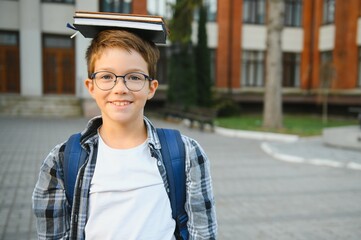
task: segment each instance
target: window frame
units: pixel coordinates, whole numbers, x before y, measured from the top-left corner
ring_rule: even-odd
[[[251,50],[243,50],[242,53],[242,63],[241,70],[242,68],[241,81],[241,86],[244,87],[263,87],[265,83],[265,61],[266,55],[265,51]]]
[[[289,27],[300,27],[302,26],[303,8],[303,1],[301,0],[285,0],[285,9],[284,22],[284,26]]]
[[[325,25],[329,24],[333,24],[335,21],[335,17],[336,1],[334,0],[323,0],[323,5],[322,12],[323,10],[322,17],[322,23]],[[331,8],[333,8],[333,12],[331,12]]]
[[[333,50],[328,50],[324,51],[321,51],[320,54],[320,58],[319,75],[320,87],[323,88],[330,88],[331,84],[334,79],[335,73],[335,71],[333,63]]]
[[[132,12],[132,6],[133,0],[128,1],[126,0],[111,0],[111,1],[107,7],[106,5],[108,1],[106,0],[99,0],[98,3],[98,8],[100,12],[109,12],[120,13],[131,14]],[[116,3],[118,3],[118,9],[116,9]],[[126,9],[126,4],[130,4],[127,6],[130,8]]]
[[[217,17],[218,13],[217,8],[217,1],[215,0],[204,0],[203,5],[206,9],[207,22],[217,22]],[[197,22],[199,21],[199,8],[197,7],[194,11],[194,16],[193,20]],[[215,6],[215,12],[211,12],[211,8],[212,10]]]
[[[171,5],[175,4],[176,2],[176,0],[151,0],[153,1],[147,0],[147,10],[148,14],[152,15],[156,15],[161,16],[165,19],[171,19],[173,15],[173,11]],[[156,8],[154,12],[150,11],[150,7],[151,9],[152,7]]]
[[[42,3],[51,3],[66,4],[75,5],[75,0],[42,0]]]
[[[332,62],[333,60],[333,50],[328,50],[324,51],[320,51],[320,61],[321,65],[324,63],[330,61],[328,62]]]
[[[68,94],[72,95],[76,94],[75,59],[75,39],[71,39],[66,35],[58,34],[54,34],[42,33],[42,58],[43,74],[42,72],[43,80],[43,94]],[[57,40],[59,40],[61,44],[57,44]]]
[[[1,60],[0,65],[0,93],[20,93],[20,68],[21,70],[20,63],[20,33],[17,31],[0,30],[0,35],[4,35],[5,41],[0,42],[0,52],[2,56],[0,56]],[[7,41],[6,36],[10,36],[10,41]],[[15,40],[15,42],[12,41]]]
[[[264,0],[244,0],[243,3],[243,23],[247,24],[251,24],[264,25],[266,22],[266,1]]]
[[[282,52],[283,56],[282,57],[283,61],[282,66],[283,70],[282,77],[282,87],[287,87],[296,88],[300,87],[300,73],[301,55],[300,53],[292,52]]]

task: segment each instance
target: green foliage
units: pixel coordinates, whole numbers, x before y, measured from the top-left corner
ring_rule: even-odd
[[[173,5],[174,14],[172,19],[169,24],[170,28],[170,40],[172,41],[170,62],[169,66],[168,87],[168,101],[185,107],[196,105],[197,100],[196,85],[196,81],[195,58],[191,39],[193,15],[194,9],[202,1],[198,0],[177,0],[175,5]]]
[[[210,107],[212,104],[211,81],[211,71],[210,67],[211,61],[210,56],[210,52],[207,45],[207,33],[206,29],[207,15],[206,9],[203,5],[199,7],[198,37],[198,43],[195,49],[196,65],[196,72],[197,80],[196,78],[197,101],[197,105],[204,107]]]
[[[293,134],[301,136],[308,136],[321,135],[323,128],[332,127],[352,125],[357,125],[357,120],[351,119],[334,118],[330,118],[327,124],[323,123],[321,117],[313,115],[294,115],[284,114],[284,127],[281,129],[267,129],[262,127],[262,115],[246,115],[230,117],[221,117],[216,119],[216,125],[222,127],[242,130],[261,131],[280,133]]]
[[[224,98],[217,101],[217,103],[218,103],[216,107],[217,109],[217,115],[220,117],[226,117],[239,116],[240,112],[240,108],[236,102],[231,99],[227,98]]]
[[[195,75],[194,60],[194,56],[191,45],[186,46],[178,44],[174,44],[171,48],[172,48],[172,55],[170,59],[169,69],[168,84],[168,102],[187,107],[195,105],[196,101],[196,89],[195,84],[196,80]]]
[[[172,19],[170,20],[169,25],[171,31],[170,38],[171,42],[178,42],[182,44],[188,44],[191,40],[192,27],[193,15],[194,10],[201,2],[201,0],[177,0],[176,3],[172,6],[174,14]]]

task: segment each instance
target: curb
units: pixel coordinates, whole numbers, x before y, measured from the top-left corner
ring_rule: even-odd
[[[299,140],[299,136],[295,135],[285,134],[272,133],[264,132],[258,132],[242,130],[236,130],[219,127],[215,127],[214,129],[215,133],[226,136],[231,137],[236,137],[243,138],[260,140],[269,141],[292,142],[295,142]]]
[[[279,160],[292,163],[301,163],[315,165],[320,166],[324,166],[338,168],[344,168],[354,170],[361,170],[361,164],[359,163],[352,162],[344,163],[332,160],[326,159],[321,159],[313,158],[307,159],[302,157],[285,154],[278,153],[278,152],[273,150],[268,143],[264,142],[260,146],[263,151],[271,156],[276,159]]]

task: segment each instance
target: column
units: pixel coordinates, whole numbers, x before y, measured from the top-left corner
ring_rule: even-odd
[[[216,69],[217,67],[216,86],[219,88],[236,88],[240,86],[241,40],[242,4],[243,0],[229,0],[225,1],[218,1],[218,9],[217,7],[218,15],[218,37],[217,58]]]
[[[141,14],[146,15],[147,13],[147,0],[133,0],[132,3],[132,13],[137,14]]]
[[[300,78],[301,80],[300,84],[300,88],[306,90],[311,87],[312,75],[312,66],[313,60],[312,53],[315,48],[315,41],[313,32],[315,32],[314,27],[315,27],[314,18],[314,9],[315,3],[311,0],[304,0],[303,3],[303,23],[302,21],[304,39],[303,40],[303,50],[301,54],[301,74]]]
[[[19,0],[20,45],[20,74],[21,96],[42,96],[42,59],[41,36],[41,11],[40,0],[35,0],[31,1],[25,0]]]
[[[90,38],[84,38],[79,32],[75,38],[75,51],[76,77],[75,82],[76,80],[76,96],[82,98],[90,98],[90,96],[85,88],[84,84],[84,80],[88,77],[87,72],[87,65],[85,57],[85,54],[91,40]],[[77,0],[75,8],[80,11],[99,11],[98,6],[98,1]]]
[[[356,38],[357,30],[357,23],[359,15],[359,6],[358,8],[359,0],[347,0],[349,1],[336,0],[335,25],[336,26],[335,47],[333,56],[334,58],[334,65],[336,72],[335,80],[333,84],[333,88],[340,89],[351,89],[357,87],[357,79],[358,73],[357,69],[358,61],[358,50]]]

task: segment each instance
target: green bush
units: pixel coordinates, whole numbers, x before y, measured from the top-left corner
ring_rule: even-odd
[[[224,117],[239,116],[240,112],[240,108],[238,104],[234,101],[232,99],[224,98],[219,100],[217,106],[216,105],[218,117]]]

